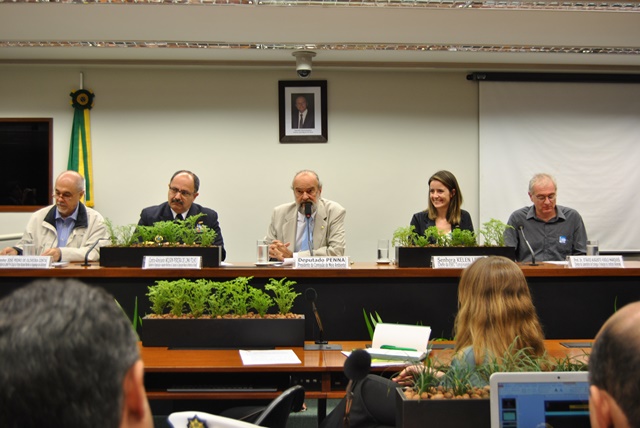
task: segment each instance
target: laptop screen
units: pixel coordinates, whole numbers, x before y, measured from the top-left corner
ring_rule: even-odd
[[[490,382],[491,428],[573,428],[590,427],[588,400],[588,372],[530,372],[528,373],[494,373],[491,377]]]

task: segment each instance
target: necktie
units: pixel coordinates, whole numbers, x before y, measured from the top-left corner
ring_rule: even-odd
[[[300,113],[299,115],[299,119],[298,128],[302,128],[303,126],[303,113]]]
[[[182,214],[177,214],[175,218],[175,220],[184,220],[184,216],[183,218]]]
[[[303,233],[300,249],[300,251],[308,251],[309,249],[309,239],[310,225],[310,221],[308,218],[305,222],[305,229]]]

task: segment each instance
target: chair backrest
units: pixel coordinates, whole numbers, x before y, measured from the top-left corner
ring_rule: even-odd
[[[168,420],[171,427],[176,428],[188,428],[195,418],[202,423],[205,423],[208,427],[223,428],[255,428],[257,425],[217,415],[196,411],[185,411],[181,412],[175,412],[169,415]]]
[[[258,426],[272,428],[285,428],[291,411],[296,412],[301,410],[304,402],[305,392],[303,386],[297,385],[286,390],[279,396],[271,402],[267,408],[261,413],[254,423]]]

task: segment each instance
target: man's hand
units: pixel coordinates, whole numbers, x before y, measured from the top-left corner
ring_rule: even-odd
[[[0,255],[18,255],[18,253],[16,249],[12,247],[5,247],[0,253]]]
[[[51,248],[46,250],[41,254],[44,256],[52,256],[52,258],[53,262],[57,262],[61,261],[61,252],[60,248],[54,247],[56,248]]]
[[[269,246],[269,257],[276,259],[283,262],[285,258],[289,258],[293,257],[293,253],[288,248],[291,243],[283,243],[275,239]]]

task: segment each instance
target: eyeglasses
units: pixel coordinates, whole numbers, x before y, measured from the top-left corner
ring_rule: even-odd
[[[185,190],[181,190],[177,188],[169,186],[169,191],[174,195],[179,193],[183,196],[185,197],[189,197],[193,196],[193,193],[190,192]]]
[[[315,196],[317,190],[316,188],[304,189],[295,188],[294,191],[297,196],[303,196],[305,193],[311,196]]]
[[[535,197],[538,201],[543,202],[547,199],[549,199],[549,201],[554,201],[556,198],[556,194],[551,194],[549,195],[536,195]]]
[[[61,198],[67,200],[73,197],[74,195],[73,193],[69,192],[60,193],[59,191],[55,191],[52,195],[53,198],[57,199]]]

